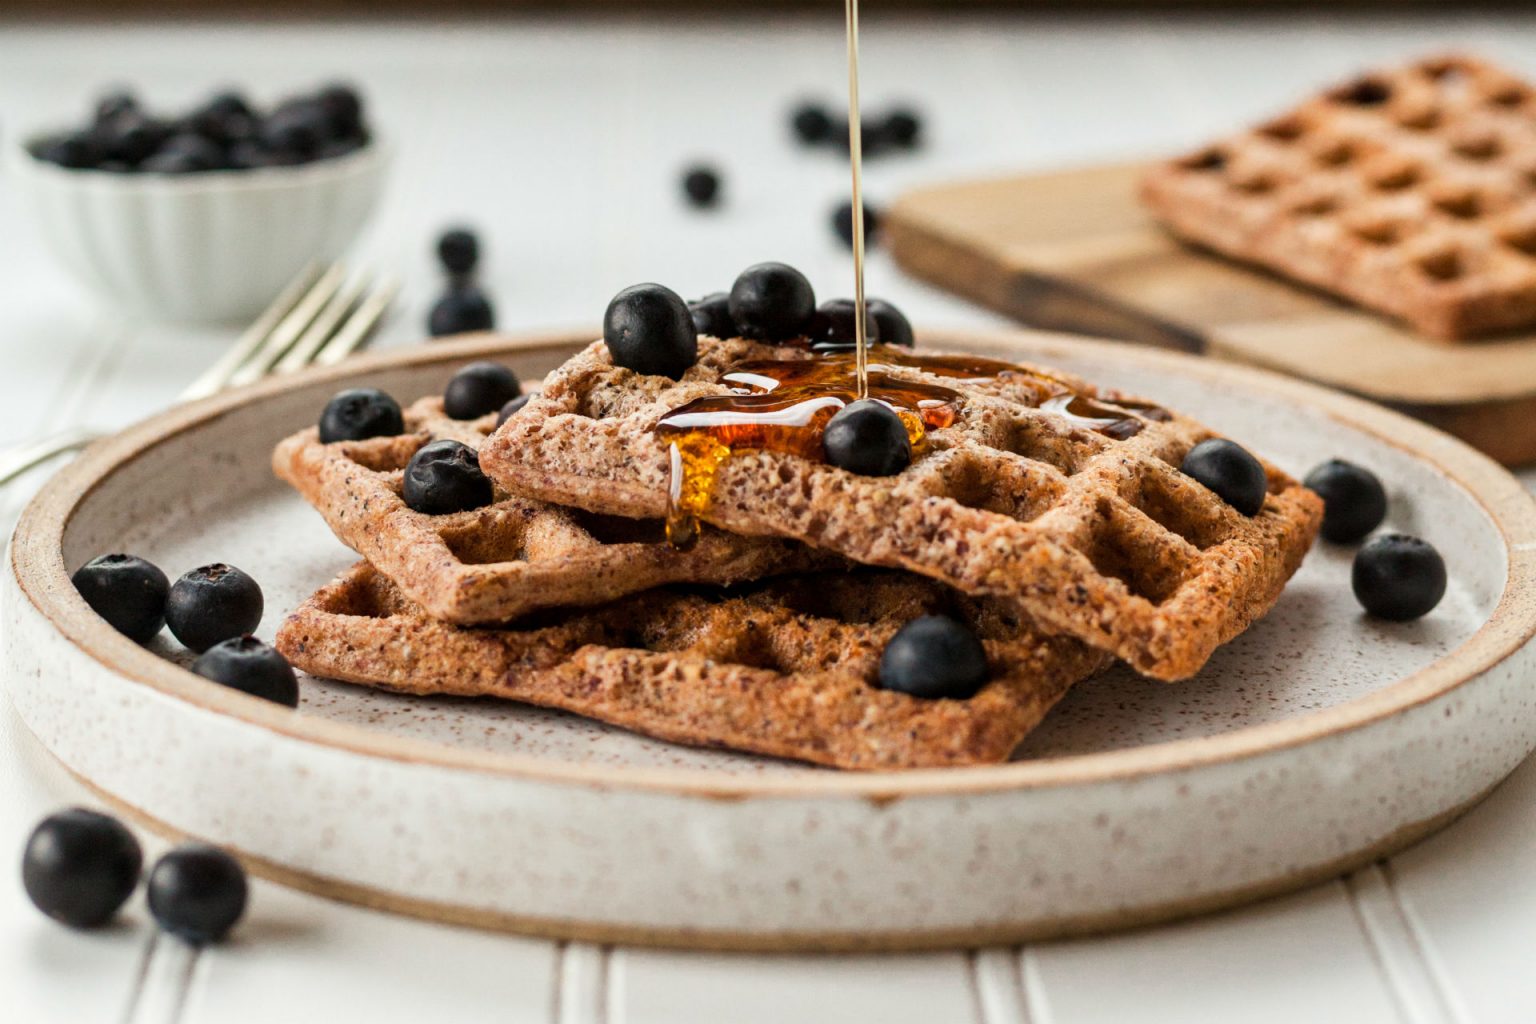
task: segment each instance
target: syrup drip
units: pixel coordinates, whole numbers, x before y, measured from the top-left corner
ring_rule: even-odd
[[[862,191],[862,132],[859,93],[858,22],[858,0],[845,0],[846,40],[849,84],[849,115],[848,120],[851,187],[851,228],[853,245],[855,321],[855,350],[857,399],[870,398],[867,359],[869,343],[867,335],[867,306],[864,285],[865,242]]]
[[[1042,410],[1059,414],[1071,421],[1094,430],[1114,440],[1125,440],[1141,432],[1144,425],[1139,418],[1127,414],[1126,410],[1106,405],[1084,395],[1069,392],[1050,397],[1039,405]]]

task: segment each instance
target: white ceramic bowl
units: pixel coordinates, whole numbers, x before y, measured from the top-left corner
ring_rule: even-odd
[[[377,202],[388,161],[387,150],[376,141],[350,155],[300,166],[184,175],[125,174],[67,169],[36,159],[27,148],[29,141],[12,147],[10,165],[16,188],[60,262],[84,285],[115,306],[159,320],[212,322],[248,319],[258,314],[309,261],[336,258],[352,241]]]

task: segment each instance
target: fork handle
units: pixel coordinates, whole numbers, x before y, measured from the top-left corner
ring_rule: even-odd
[[[60,455],[81,449],[103,435],[79,428],[71,428],[0,452],[0,486],[7,484],[28,470]]]

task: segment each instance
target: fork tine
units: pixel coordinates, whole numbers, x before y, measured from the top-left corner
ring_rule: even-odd
[[[288,351],[326,305],[345,280],[346,270],[342,264],[336,262],[326,269],[319,279],[255,351],[250,358],[230,376],[225,387],[237,387],[259,379],[270,371],[278,360]]]
[[[289,373],[302,368],[312,362],[317,354],[337,330],[365,292],[368,283],[366,277],[361,277],[337,292],[293,345],[273,367],[273,373]]]
[[[191,401],[212,395],[225,386],[231,377],[261,346],[307,292],[313,286],[321,272],[318,263],[310,263],[288,284],[271,304],[218,360],[192,382],[179,396],[179,401]]]
[[[387,275],[361,302],[332,338],[316,355],[314,361],[315,365],[332,365],[360,347],[367,341],[392,302],[399,288],[398,280]]]

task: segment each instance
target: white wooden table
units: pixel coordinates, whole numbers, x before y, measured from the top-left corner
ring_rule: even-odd
[[[808,1022],[854,1020],[1043,1024],[1345,1021],[1426,1024],[1536,1020],[1536,972],[1528,967],[1536,925],[1536,764],[1529,764],[1461,822],[1390,862],[1288,898],[1188,923],[1099,939],[939,955],[836,958],[702,955],[543,942],[455,929],[338,905],[259,881],[236,941],[198,955],[154,934],[138,901],[115,929],[78,935],[50,925],[28,905],[11,866],[0,869],[0,1021],[293,1021]],[[540,20],[455,25],[0,27],[0,125],[6,134],[73,116],[104,83],[130,81],[155,103],[182,103],[225,81],[249,83],[263,95],[341,74],[364,85],[399,156],[388,198],[358,255],[408,278],[402,305],[379,344],[413,344],[437,284],[428,249],[436,228],[460,218],[480,226],[490,248],[485,274],[505,329],[594,324],[618,287],[657,279],[690,296],[726,287],[740,267],[767,258],[800,265],[824,294],[849,291],[849,259],[826,227],[829,209],[847,190],[842,163],[789,145],[784,111],[802,93],[836,98],[844,84],[839,18],[722,22],[644,16],[622,21]],[[1277,107],[1309,86],[1373,60],[1466,43],[1536,74],[1536,15],[1381,20],[1314,17],[1245,20],[976,18],[890,22],[866,13],[864,90],[868,106],[909,98],[927,112],[930,144],[919,156],[871,163],[866,181],[874,203],[917,181],[1148,153],[1188,144]],[[0,444],[73,422],[120,425],[163,407],[233,334],[129,322],[95,307],[47,261],[12,195],[0,185]],[[0,717],[0,861],[17,856],[28,828],[49,809],[87,799],[26,733],[6,703]],[[994,324],[995,318],[903,278],[877,254],[869,288],[900,303],[921,326]],[[677,200],[677,168],[694,156],[712,159],[726,170],[726,207],[716,215],[693,214]],[[7,528],[36,478],[0,494]]]

